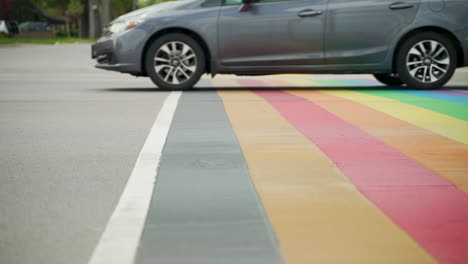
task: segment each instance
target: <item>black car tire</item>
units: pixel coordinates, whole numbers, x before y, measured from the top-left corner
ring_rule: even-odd
[[[400,86],[404,84],[404,82],[398,77],[394,75],[388,74],[374,74],[375,79],[379,81],[379,82],[388,86]]]
[[[442,88],[452,77],[457,67],[457,55],[453,41],[449,38],[441,34],[432,32],[427,32],[423,33],[420,33],[413,36],[406,40],[396,54],[396,70],[401,80],[411,89],[425,89],[429,90]],[[434,82],[423,82],[412,76],[407,64],[407,59],[413,46],[423,41],[435,41],[443,45],[448,54],[447,56],[450,60],[445,73],[440,79]]]
[[[186,35],[178,33],[172,33],[163,36],[154,41],[149,48],[145,60],[145,65],[147,74],[151,79],[155,85],[161,89],[168,90],[184,90],[192,88],[199,81],[201,77],[206,71],[206,58],[203,50],[196,40]],[[190,47],[194,54],[196,61],[194,65],[196,69],[190,77],[183,82],[176,84],[170,83],[162,78],[156,71],[156,54],[164,44],[175,42],[182,43]]]

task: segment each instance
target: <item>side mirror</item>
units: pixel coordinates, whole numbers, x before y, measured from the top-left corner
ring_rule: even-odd
[[[250,10],[251,8],[251,4],[255,2],[255,0],[242,0],[242,4],[239,10],[239,12],[246,12]]]

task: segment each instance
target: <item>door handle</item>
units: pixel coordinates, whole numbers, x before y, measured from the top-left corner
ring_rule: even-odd
[[[404,2],[396,2],[391,4],[390,3],[389,8],[392,10],[400,10],[407,9],[415,7],[413,6],[415,5]]]
[[[298,14],[299,17],[309,17],[321,15],[323,14],[323,11],[319,10],[314,10],[309,9],[301,11]]]

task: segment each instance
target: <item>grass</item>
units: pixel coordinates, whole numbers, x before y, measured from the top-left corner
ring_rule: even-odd
[[[96,41],[95,39],[91,39],[69,38],[65,38],[45,39],[23,38],[0,38],[0,45],[3,44],[54,44],[58,43],[62,44],[83,43],[92,43]]]

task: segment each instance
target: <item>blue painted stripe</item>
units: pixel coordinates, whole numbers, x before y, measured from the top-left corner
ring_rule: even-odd
[[[340,80],[340,82],[352,85],[368,87],[373,87],[383,85],[378,82],[374,80],[360,80],[351,79],[347,80]]]
[[[442,94],[429,91],[407,90],[393,90],[393,89],[390,91],[411,95],[416,96],[433,99],[439,100],[459,105],[464,106],[468,106],[468,98],[464,97],[445,94]]]
[[[436,93],[445,94],[464,97],[468,97],[468,93],[460,91],[452,90],[439,90],[435,91],[431,91],[431,92]]]

